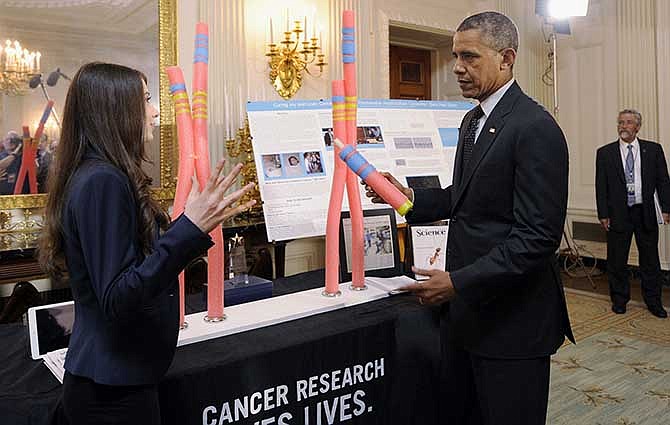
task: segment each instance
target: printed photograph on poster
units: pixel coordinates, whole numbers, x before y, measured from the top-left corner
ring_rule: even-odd
[[[364,210],[364,232],[363,243],[365,271],[367,275],[381,277],[397,276],[402,274],[402,266],[400,262],[397,234],[397,229],[394,210],[389,208],[373,210]],[[340,237],[340,270],[343,282],[351,280],[352,264],[351,257],[352,248],[351,222],[350,213],[346,211],[341,214]]]
[[[308,176],[323,175],[324,173],[324,168],[322,159],[321,152],[317,151],[313,151],[309,152],[305,152],[303,155],[306,166],[306,172]]]
[[[324,143],[326,147],[332,148],[332,146],[334,138],[333,128],[322,128],[321,130]]]
[[[301,153],[298,152],[294,153],[285,153],[281,154],[283,167],[285,171],[285,175],[287,178],[302,177],[306,176],[306,171],[305,166],[301,158],[302,157]]]
[[[280,158],[280,154],[269,154],[265,155],[262,155],[262,165],[264,176],[268,179],[274,179],[282,177],[282,167]]]
[[[325,170],[322,159],[322,153],[319,151],[309,151],[305,152],[293,152],[261,155],[263,174],[266,180],[281,180],[321,176],[325,176]]]
[[[363,147],[368,147],[376,145],[380,147],[384,145],[384,141],[381,130],[380,126],[365,126],[363,127],[357,127],[357,145]]]
[[[415,267],[427,270],[445,270],[446,266],[446,256],[448,229],[448,225],[433,225],[429,226],[410,226],[412,253]],[[414,276],[418,280],[423,280],[428,279],[428,276],[418,275]]]

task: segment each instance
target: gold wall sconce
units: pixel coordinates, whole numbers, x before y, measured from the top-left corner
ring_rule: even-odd
[[[317,38],[315,25],[313,24],[311,37],[309,37],[307,29],[307,17],[304,18],[304,24],[299,20],[295,20],[293,29],[289,29],[289,13],[285,11],[285,29],[283,37],[279,44],[275,44],[272,18],[270,18],[270,37],[269,50],[266,54],[269,59],[270,72],[269,76],[271,84],[281,97],[288,100],[294,96],[302,85],[303,72],[319,78],[322,74],[323,69],[327,64],[324,60],[324,55],[322,49],[322,40],[321,33]],[[318,72],[315,71],[318,66]]]

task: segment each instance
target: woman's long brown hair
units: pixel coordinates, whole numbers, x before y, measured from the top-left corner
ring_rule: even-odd
[[[61,138],[49,171],[47,200],[44,229],[39,242],[38,256],[41,266],[51,277],[60,278],[67,270],[64,256],[62,216],[63,207],[67,197],[69,182],[82,162],[86,152],[92,152],[127,175],[135,192],[138,210],[138,241],[144,254],[150,253],[156,229],[156,221],[163,230],[170,221],[166,213],[150,195],[151,180],[141,168],[142,162],[146,161],[144,137],[146,100],[142,81],[147,79],[141,72],[124,66],[104,63],[89,63],[80,68],[69,87],[63,112]]]

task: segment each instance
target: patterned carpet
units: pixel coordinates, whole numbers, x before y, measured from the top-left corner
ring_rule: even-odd
[[[610,311],[609,297],[567,288],[566,293],[569,311],[577,345],[566,343],[552,359],[552,368],[548,424],[593,425],[623,425],[670,424],[670,319],[658,319],[651,315],[642,304],[631,302],[625,315],[616,315]]]

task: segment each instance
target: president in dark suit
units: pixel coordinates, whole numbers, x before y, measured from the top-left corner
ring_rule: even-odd
[[[506,16],[496,12],[484,12],[467,18],[459,26],[453,40],[454,71],[464,97],[478,99],[479,105],[466,114],[461,124],[452,185],[444,189],[415,190],[414,207],[407,217],[410,224],[450,218],[446,271],[414,270],[431,279],[408,287],[425,304],[443,304],[442,343],[444,417],[442,424],[545,424],[548,400],[550,357],[564,341],[564,336],[572,337],[563,291],[555,256],[561,238],[566,212],[568,181],[568,154],[564,134],[550,114],[522,91],[514,80],[512,71],[518,48],[518,34],[515,24]],[[412,197],[411,192],[388,175],[389,179]],[[381,200],[369,191],[369,196]]]
[[[658,251],[658,222],[653,193],[658,193],[663,222],[667,224],[670,219],[670,180],[662,147],[657,143],[636,138],[642,123],[641,113],[627,108],[619,113],[617,124],[619,139],[598,149],[596,163],[596,194],[598,218],[607,232],[607,267],[612,309],[616,314],[625,314],[626,304],[630,299],[630,287],[628,278],[627,263],[632,236],[634,235],[638,249],[643,297],[650,312],[660,318],[667,318],[667,313],[662,307],[661,296],[660,265]]]

